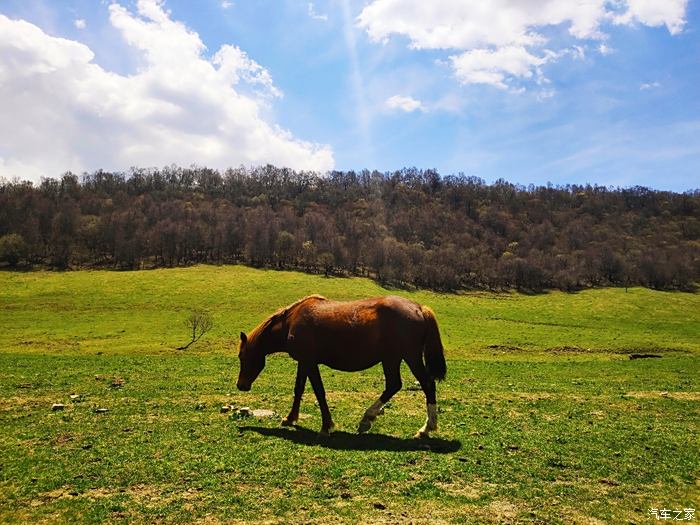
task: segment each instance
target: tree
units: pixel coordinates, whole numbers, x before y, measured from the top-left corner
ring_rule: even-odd
[[[213,327],[213,319],[210,313],[205,310],[200,309],[196,309],[191,311],[184,323],[191,335],[191,340],[186,345],[176,348],[179,350],[184,350],[196,342]]]
[[[413,168],[384,173],[335,171],[326,175],[267,166],[229,170],[223,175],[209,168],[168,166],[162,169],[133,169],[128,173],[95,172],[78,178],[69,172],[62,179],[44,179],[40,184],[0,179],[0,237],[19,234],[25,247],[13,237],[4,240],[2,266],[30,263],[60,268],[93,266],[128,268],[238,262],[257,266],[370,277],[404,286],[422,286],[440,290],[472,288],[575,289],[601,285],[643,285],[667,289],[692,289],[700,280],[700,189],[682,194],[640,188],[614,189],[587,185],[524,187],[501,180],[492,185],[461,173],[441,178],[437,173]]]
[[[294,258],[294,252],[296,240],[293,234],[285,230],[282,230],[278,233],[275,245],[275,253],[279,263],[282,267],[286,267],[291,264]]]
[[[26,258],[27,254],[27,246],[22,236],[14,233],[0,237],[0,262],[7,262],[11,267],[15,267],[20,261]]]
[[[332,253],[328,252],[323,252],[318,256],[318,261],[320,265],[323,269],[325,277],[328,277],[330,273],[332,273],[334,267],[335,259]]]

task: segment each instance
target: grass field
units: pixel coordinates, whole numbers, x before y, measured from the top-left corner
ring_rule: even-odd
[[[199,266],[194,268],[138,272],[0,273],[0,523],[85,522],[176,523],[296,522],[464,523],[654,523],[650,508],[697,509],[700,502],[700,295],[633,289],[610,289],[536,295],[473,293],[454,295],[386,290],[364,279],[340,279],[244,268]],[[441,430],[426,442],[410,439],[424,419],[424,398],[404,369],[404,389],[393,399],[368,435],[353,434],[359,419],[384,386],[380,368],[352,375],[321,369],[338,433],[319,439],[320,416],[309,386],[303,402],[299,429],[280,428],[278,418],[239,418],[219,411],[223,404],[272,409],[282,417],[291,405],[294,365],[286,356],[273,356],[250,393],[235,391],[237,333],[248,330],[274,310],[312,292],[342,300],[397,292],[429,305],[436,311],[448,357],[448,378],[437,387]],[[188,341],[182,322],[192,307],[208,308],[214,316],[214,329],[185,353],[174,348]],[[661,358],[630,360],[629,353],[653,353]],[[65,403],[65,410],[52,412],[51,403]]]

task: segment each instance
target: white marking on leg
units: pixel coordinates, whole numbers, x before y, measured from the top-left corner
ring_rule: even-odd
[[[379,398],[367,409],[362,419],[359,424],[358,428],[358,432],[361,433],[367,432],[376,418],[379,414],[384,404],[381,400],[381,398]]]
[[[424,424],[415,435],[416,438],[428,437],[430,432],[438,430],[437,419],[437,404],[432,404],[428,403],[427,406],[427,416],[426,420]]]
[[[426,423],[428,430],[432,431],[436,431],[438,429],[437,418],[438,420],[437,411],[437,404],[427,404],[427,419]]]

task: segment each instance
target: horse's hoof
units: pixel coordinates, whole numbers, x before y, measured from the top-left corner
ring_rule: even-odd
[[[362,420],[359,424],[357,432],[361,434],[368,432],[371,427],[371,422],[364,420]]]
[[[284,426],[294,426],[296,422],[296,420],[295,419],[291,419],[287,417],[283,419],[282,418],[281,425]]]
[[[414,435],[414,439],[425,439],[429,438],[429,433],[426,431],[420,430]]]
[[[322,428],[320,432],[319,431],[319,436],[326,437],[330,436],[331,432],[335,429],[335,425],[331,423],[330,427],[326,428]]]

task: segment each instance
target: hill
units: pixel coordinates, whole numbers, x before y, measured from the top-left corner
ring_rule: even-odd
[[[3,315],[0,347],[19,351],[46,350],[89,352],[153,353],[174,348],[185,342],[188,333],[181,325],[191,308],[210,309],[214,315],[214,328],[205,340],[207,351],[229,351],[240,331],[252,328],[269,313],[305,295],[317,293],[341,300],[389,294],[400,294],[432,307],[438,315],[446,346],[453,357],[476,356],[489,349],[510,348],[530,352],[564,349],[599,352],[633,352],[639,349],[661,351],[668,349],[693,350],[700,348],[700,294],[656,291],[642,288],[615,288],[588,290],[576,293],[553,292],[538,294],[468,292],[459,294],[443,294],[426,291],[411,292],[384,288],[371,280],[362,278],[328,278],[296,272],[263,270],[239,266],[211,266],[202,265],[187,268],[121,272],[103,271],[53,272],[1,272],[4,285],[0,298]]]
[[[23,182],[0,182],[0,264],[60,268],[106,268],[129,269],[182,266],[198,263],[241,263],[257,267],[298,270],[322,274],[368,276],[383,284],[451,291],[469,289],[538,291],[545,289],[573,290],[610,285],[690,290],[700,278],[700,192],[679,194],[640,187],[612,188],[586,185],[523,187],[500,180],[490,186],[481,179],[460,174],[443,177],[431,170],[406,169],[394,172],[334,172],[323,175],[266,166],[249,170],[243,168],[221,172],[205,168],[134,169],[128,174],[103,172],[45,180],[38,186]]]
[[[440,430],[429,441],[410,438],[425,418],[425,399],[404,369],[404,389],[392,400],[367,436],[354,434],[358,420],[384,386],[380,367],[357,373],[321,372],[338,431],[328,438],[319,438],[320,416],[309,387],[304,397],[299,428],[280,428],[278,418],[241,417],[236,411],[221,413],[222,405],[267,409],[284,416],[291,403],[295,363],[284,355],[271,356],[251,392],[236,392],[234,384],[238,368],[234,345],[239,330],[250,328],[273,310],[313,291],[338,299],[393,293],[368,279],[326,278],[316,275],[235,267],[195,267],[152,271],[2,272],[0,278],[0,523],[258,523],[610,523],[645,522],[651,509],[698,508],[697,480],[700,389],[698,351],[700,340],[699,295],[634,288],[534,295],[473,292],[461,295],[398,291],[435,308],[448,355],[448,376],[438,387]],[[182,323],[191,307],[206,308],[214,314],[214,329],[188,351],[174,350],[188,339]],[[658,358],[632,359],[631,353],[654,353]],[[54,403],[64,404],[63,410],[51,411]]]

